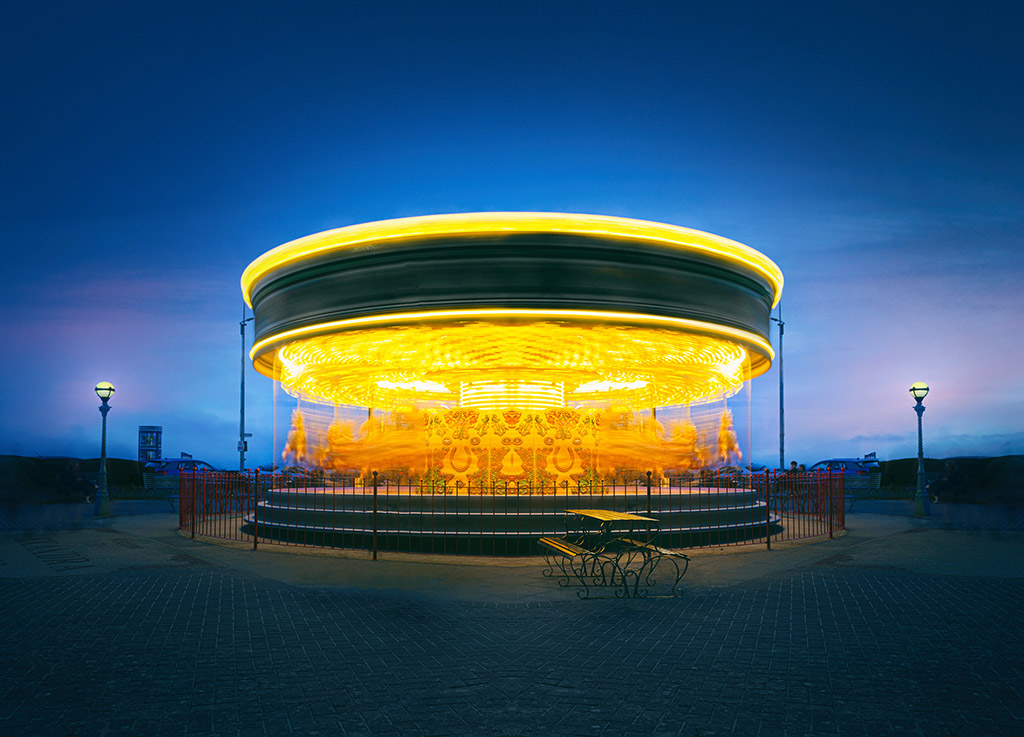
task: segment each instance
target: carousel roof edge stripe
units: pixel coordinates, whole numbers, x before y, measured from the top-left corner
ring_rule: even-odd
[[[781,270],[770,258],[745,244],[707,232],[658,222],[612,216],[567,213],[523,212],[479,212],[420,216],[369,222],[320,232],[291,241],[266,252],[248,265],[241,276],[241,287],[246,303],[252,308],[252,293],[259,282],[279,268],[325,252],[346,249],[381,241],[398,241],[432,235],[466,236],[480,233],[521,232],[588,234],[665,244],[669,247],[695,250],[722,258],[755,270],[772,285],[772,308],[779,302],[784,281]]]

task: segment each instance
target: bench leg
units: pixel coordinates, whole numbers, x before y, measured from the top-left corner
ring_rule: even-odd
[[[683,593],[679,586],[688,566],[688,560],[684,559],[684,567],[680,568],[677,557],[672,556],[659,555],[651,557],[647,564],[646,571],[640,570],[646,575],[638,576],[636,596],[643,597],[649,596],[647,588],[654,589],[658,582],[655,576],[659,568],[664,567],[663,575],[667,576],[671,583],[666,594],[653,594],[654,598],[663,597],[669,598],[676,597],[681,597]],[[641,582],[645,588],[640,588]]]
[[[668,555],[654,551],[626,551],[620,555],[620,566],[631,584],[633,598],[668,598],[681,597],[683,592],[679,585],[688,568],[689,560],[687,556]],[[660,588],[666,593],[651,593],[658,588],[659,580],[668,580],[670,584]],[[679,560],[683,561],[681,567]]]
[[[614,590],[614,598],[629,598],[637,595],[636,570],[628,571],[619,564],[618,558],[602,553],[577,554],[572,556],[562,555],[549,550],[542,553],[547,567],[541,573],[546,577],[555,577],[561,587],[579,585],[577,594],[581,599],[596,598],[613,598],[609,596],[592,596],[594,589]]]
[[[556,579],[560,587],[569,587],[574,580],[582,587],[577,593],[580,598],[588,598],[589,592],[586,577],[586,566],[583,557],[579,555],[569,556],[545,552],[543,556],[548,567],[541,572],[546,577],[556,577],[555,568],[559,569]]]
[[[590,588],[614,588],[616,598],[628,598],[629,594],[625,576],[616,559],[604,554],[594,553],[581,557],[580,578],[585,588],[578,593],[581,598],[590,598]],[[597,598],[610,598],[608,597],[593,597]]]

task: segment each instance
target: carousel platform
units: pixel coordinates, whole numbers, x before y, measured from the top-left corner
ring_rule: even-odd
[[[654,489],[649,495],[643,487],[600,493],[515,494],[421,493],[416,486],[380,490],[347,488],[270,489],[244,518],[244,532],[271,540],[345,548],[371,548],[375,536],[377,549],[417,552],[523,555],[537,555],[536,541],[541,537],[566,533],[566,509],[594,508],[643,514],[659,520],[649,533],[663,547],[681,548],[735,543],[773,534],[781,521],[779,515],[770,513],[753,489]]]

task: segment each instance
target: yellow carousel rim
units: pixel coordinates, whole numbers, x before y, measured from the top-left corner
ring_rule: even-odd
[[[442,214],[391,219],[358,224],[316,233],[288,242],[265,253],[250,263],[241,276],[241,287],[246,303],[252,308],[251,296],[257,284],[264,278],[282,267],[333,251],[358,248],[376,242],[399,243],[404,240],[443,235],[468,236],[490,233],[562,233],[639,241],[703,253],[754,270],[772,286],[772,308],[779,302],[783,285],[783,275],[778,266],[764,254],[742,243],[703,231],[657,222],[603,215],[539,212],[480,212],[476,213]]]
[[[271,346],[333,331],[355,329],[420,322],[514,319],[583,321],[593,321],[672,328],[702,333],[735,341],[758,348],[770,360],[774,359],[774,352],[770,344],[760,336],[748,331],[718,324],[682,318],[644,314],[589,310],[564,310],[503,308],[499,309],[481,308],[381,314],[338,320],[299,327],[270,335],[255,343],[250,352],[250,359],[254,361]]]

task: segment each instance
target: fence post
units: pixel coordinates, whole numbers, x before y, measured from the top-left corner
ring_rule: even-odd
[[[829,525],[829,538],[834,540],[833,531],[834,501],[832,477],[831,468],[829,471],[828,487]]]
[[[652,512],[651,496],[652,480],[652,471],[646,471],[646,485],[647,507],[647,513],[649,516]],[[651,522],[645,523],[646,529],[646,543],[648,544],[652,543]]]
[[[193,468],[191,474],[191,500],[190,504],[191,532],[191,539],[195,539],[196,515],[197,497],[195,473],[195,468]]]
[[[378,521],[377,512],[378,514],[378,472],[374,470],[372,474],[373,480],[373,496],[372,519],[372,560],[377,561],[377,543]]]
[[[771,550],[771,490],[772,486],[770,480],[770,470],[765,468],[765,491],[766,513],[766,540],[767,550]]]
[[[253,550],[258,550],[258,524],[259,484],[260,480],[259,475],[259,471],[258,467],[255,471],[255,481],[253,485],[253,525],[254,529],[253,540]]]

